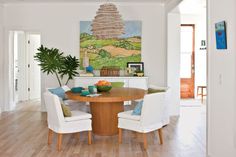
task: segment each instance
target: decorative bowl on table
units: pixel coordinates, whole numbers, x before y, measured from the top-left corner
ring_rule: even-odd
[[[83,89],[84,91],[84,88],[82,87],[74,87],[71,89],[72,93],[81,93]]]
[[[80,95],[82,96],[86,96],[90,94],[91,93],[87,90],[82,90]]]
[[[100,92],[107,92],[111,90],[112,88],[112,86],[110,82],[103,80],[98,81],[96,84],[95,84],[97,88],[97,91]]]
[[[107,92],[111,90],[112,88],[112,86],[97,86],[98,93],[99,92]]]

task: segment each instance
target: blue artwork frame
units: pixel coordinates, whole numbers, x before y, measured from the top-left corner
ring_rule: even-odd
[[[227,49],[227,40],[226,29],[226,25],[225,21],[221,21],[223,22],[219,22],[215,24],[215,28],[216,42],[216,48],[221,50],[223,49]]]

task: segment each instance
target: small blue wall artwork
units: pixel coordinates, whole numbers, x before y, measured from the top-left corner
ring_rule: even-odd
[[[216,33],[215,31],[216,37],[216,45],[217,49],[227,49],[227,43],[226,30],[226,26],[225,21],[221,21],[223,22],[219,22],[215,24],[215,29]]]

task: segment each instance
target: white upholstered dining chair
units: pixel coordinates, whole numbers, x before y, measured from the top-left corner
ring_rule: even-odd
[[[133,110],[122,112],[118,114],[118,118],[119,138],[119,143],[122,143],[122,129],[125,129],[138,132],[143,134],[144,146],[145,151],[147,148],[147,140],[146,133],[147,133],[158,130],[159,140],[160,138],[160,144],[163,144],[162,131],[163,122],[162,121],[164,104],[165,100],[165,93],[161,92],[163,93],[158,93],[148,94],[144,96],[142,109],[141,111],[141,115],[132,115]]]
[[[72,115],[71,117],[64,117],[59,97],[49,92],[45,92],[44,95],[45,102],[47,111],[47,119],[49,132],[48,133],[48,144],[50,145],[52,140],[53,132],[58,134],[57,148],[59,152],[61,150],[62,136],[63,134],[74,133],[85,131],[88,131],[88,144],[91,144],[91,129],[92,131],[91,122],[91,114],[79,111],[71,111]]]
[[[169,124],[170,122],[169,108],[170,108],[169,106],[171,99],[172,101],[171,96],[171,91],[170,87],[163,87],[150,84],[149,87],[150,88],[157,90],[165,90],[165,97],[166,97],[163,110],[163,119],[162,117],[163,126],[165,126]]]

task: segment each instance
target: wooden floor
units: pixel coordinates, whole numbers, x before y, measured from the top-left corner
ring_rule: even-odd
[[[5,112],[0,115],[0,157],[205,157],[206,149],[206,114],[205,107],[181,107],[181,117],[172,117],[170,124],[163,129],[164,141],[164,145],[159,145],[157,134],[151,133],[148,134],[148,150],[144,151],[142,143],[142,136],[137,133],[129,131],[124,131],[123,138],[123,144],[119,145],[117,136],[105,137],[93,136],[93,145],[87,145],[87,133],[81,133],[79,139],[75,134],[67,135],[63,135],[62,152],[57,152],[56,147],[56,138],[54,138],[51,146],[47,146],[47,132],[48,134],[46,119],[46,113],[41,113],[39,104],[36,100],[32,102],[27,102],[19,104],[17,110],[13,112]]]

